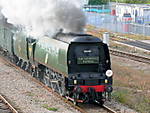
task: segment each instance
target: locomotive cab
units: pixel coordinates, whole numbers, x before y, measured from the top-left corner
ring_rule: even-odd
[[[106,93],[108,93],[110,98],[110,94],[112,91],[112,86],[111,88],[112,82],[112,72],[110,66],[110,60],[109,51],[107,45],[103,43],[100,39],[92,36],[83,36],[81,37],[75,39],[77,40],[73,40],[71,44],[70,45],[68,52],[68,71],[69,75],[68,80],[68,90],[73,91],[74,96],[77,100],[81,100],[85,102],[87,102],[91,100],[100,101],[106,97]]]

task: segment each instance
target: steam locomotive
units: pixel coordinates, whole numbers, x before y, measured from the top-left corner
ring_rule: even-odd
[[[66,97],[68,99],[72,100],[74,104],[81,103],[97,102],[102,105],[106,99],[110,99],[112,90],[112,77],[113,73],[111,70],[111,65],[109,51],[108,46],[102,42],[99,38],[86,34],[64,33],[61,32],[52,37],[44,36],[38,39],[27,35],[23,32],[18,30],[13,26],[3,21],[0,26],[0,47],[9,58],[14,63],[30,73],[34,77],[35,77],[46,85],[50,87],[61,95]]]

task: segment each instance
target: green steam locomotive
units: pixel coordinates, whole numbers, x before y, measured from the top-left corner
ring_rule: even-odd
[[[41,38],[37,38],[28,36],[23,32],[14,27],[14,26],[4,21],[0,23],[0,47],[9,58],[9,59],[22,68],[30,73],[34,77],[35,77],[46,85],[50,87],[61,95],[71,100],[76,104],[80,102],[83,103],[96,102],[102,105],[106,99],[110,99],[111,94],[112,90],[112,75],[110,58],[108,46],[102,42],[99,38],[86,34],[64,33],[60,32],[56,34],[56,35],[52,37],[44,36]]]

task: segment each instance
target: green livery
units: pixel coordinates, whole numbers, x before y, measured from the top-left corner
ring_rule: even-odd
[[[12,53],[12,46],[13,48],[12,42],[13,34],[10,28],[5,26],[1,23],[0,26],[0,45],[3,49],[7,50],[11,55]]]
[[[52,38],[48,37],[43,37],[39,39],[35,39],[31,37],[28,37],[22,33],[17,33],[19,34],[15,34],[13,38],[14,40],[14,53],[15,55],[20,57],[26,61],[30,60],[29,61],[34,63],[36,62],[48,67],[54,70],[57,70],[58,72],[63,74],[66,75],[68,74],[67,61],[67,53],[69,45],[69,44],[61,42]]]
[[[39,61],[41,64],[46,65],[46,66],[55,70],[59,70],[62,73],[66,75],[68,74],[67,61],[67,53],[69,45],[69,44],[61,42],[52,38],[46,37],[42,37],[44,38],[39,39],[36,44],[35,55],[35,61]]]
[[[15,34],[13,38],[14,44],[13,42],[14,48],[14,53],[15,55],[20,57],[21,58],[26,61],[28,60],[27,53],[27,45],[26,36],[22,33],[17,33],[19,34]]]
[[[49,37],[48,36],[38,37],[33,37],[28,35],[21,29],[17,28],[10,24],[6,23],[6,20],[0,24],[0,46],[1,48],[11,61],[23,69],[29,72],[34,77],[35,77],[46,85],[50,87],[57,92],[63,96],[66,96],[75,103],[80,102],[86,103],[89,102],[97,102],[100,104],[104,103],[103,99],[109,99],[112,91],[112,76],[113,72],[111,70],[111,65],[108,46],[105,44],[98,38],[91,35],[85,34],[65,33],[61,32],[62,30],[53,36]]]

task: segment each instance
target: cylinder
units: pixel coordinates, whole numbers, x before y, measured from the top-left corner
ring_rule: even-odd
[[[103,35],[103,43],[107,44],[109,47],[109,33],[107,32],[106,31]]]

